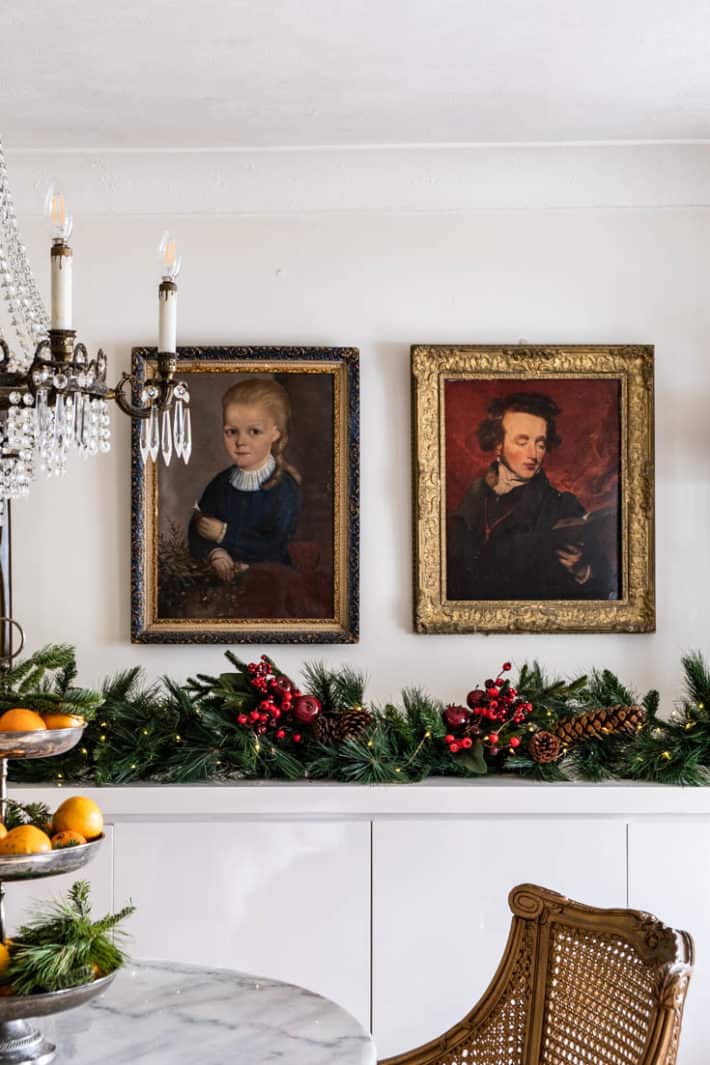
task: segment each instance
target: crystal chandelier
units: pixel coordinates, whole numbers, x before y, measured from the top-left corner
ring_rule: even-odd
[[[160,453],[167,465],[174,454],[187,464],[192,450],[188,385],[174,380],[177,367],[176,342],[177,277],[181,264],[174,240],[167,234],[160,243],[161,277],[159,288],[159,345],[153,376],[140,383],[133,374],[124,373],[114,389],[107,386],[107,359],[102,349],[91,359],[83,343],[77,343],[72,318],[72,250],[68,242],[73,225],[61,192],[51,189],[46,206],[52,229],[51,264],[51,316],[49,320],[20,238],[0,141],[0,280],[9,329],[15,337],[11,347],[0,325],[0,521],[6,501],[26,495],[38,470],[54,476],[64,473],[68,457],[74,452],[86,456],[109,451],[111,434],[108,402],[113,399],[127,415],[141,420],[140,451],[143,461],[156,461]]]

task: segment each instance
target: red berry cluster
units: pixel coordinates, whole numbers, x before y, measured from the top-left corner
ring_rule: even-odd
[[[533,705],[518,695],[517,691],[502,674],[511,670],[511,663],[505,662],[497,678],[485,680],[484,689],[475,689],[467,694],[467,707],[450,705],[443,711],[443,718],[449,732],[444,738],[452,754],[472,747],[473,737],[480,742],[494,755],[499,753],[501,746],[507,746],[510,754],[514,754],[521,743],[520,737],[514,734],[515,726],[522,726],[533,710]]]
[[[249,663],[247,668],[251,685],[261,697],[257,705],[249,712],[238,713],[236,721],[242,726],[249,728],[258,736],[267,736],[279,743],[290,741],[299,745],[303,740],[303,735],[298,729],[299,722],[310,723],[320,711],[320,703],[312,696],[304,695],[287,676],[277,674],[274,664],[266,655],[262,655],[258,663]]]

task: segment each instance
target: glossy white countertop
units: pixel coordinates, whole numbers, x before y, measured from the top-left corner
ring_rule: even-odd
[[[60,792],[85,794],[98,801],[109,821],[151,818],[184,820],[208,817],[378,819],[383,818],[461,816],[577,816],[710,815],[710,787],[697,788],[615,782],[599,784],[579,783],[550,784],[500,777],[469,780],[434,779],[418,784],[368,786],[318,782],[257,782],[175,785],[146,784],[96,788],[68,785],[63,787],[10,784],[10,792],[21,800],[23,791],[55,808]]]

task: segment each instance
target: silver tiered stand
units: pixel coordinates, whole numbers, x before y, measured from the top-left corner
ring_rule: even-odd
[[[55,992],[31,995],[9,995],[0,997],[0,1065],[46,1065],[55,1057],[56,1048],[27,1019],[49,1015],[79,1006],[102,993],[113,980],[115,972],[86,984]],[[94,857],[103,840],[103,836],[93,842],[32,855],[0,855],[0,943],[6,940],[4,901],[6,881],[30,880],[77,871]],[[82,726],[61,729],[9,732],[0,732],[0,821],[5,825],[7,808],[7,781],[8,761],[12,758],[47,758],[65,753],[78,743],[83,733]],[[25,639],[21,629],[14,620],[22,638],[17,651],[0,659],[0,670],[8,669],[11,660],[21,651]],[[0,617],[0,625],[10,619]]]

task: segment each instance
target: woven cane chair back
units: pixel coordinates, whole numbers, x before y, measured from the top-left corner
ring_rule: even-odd
[[[379,1065],[675,1065],[684,1002],[693,961],[693,943],[687,932],[674,932],[649,914],[623,909],[606,910],[589,907],[535,885],[521,885],[510,892],[509,903],[514,916],[504,956],[486,993],[469,1014],[444,1035],[411,1052],[387,1059]]]

